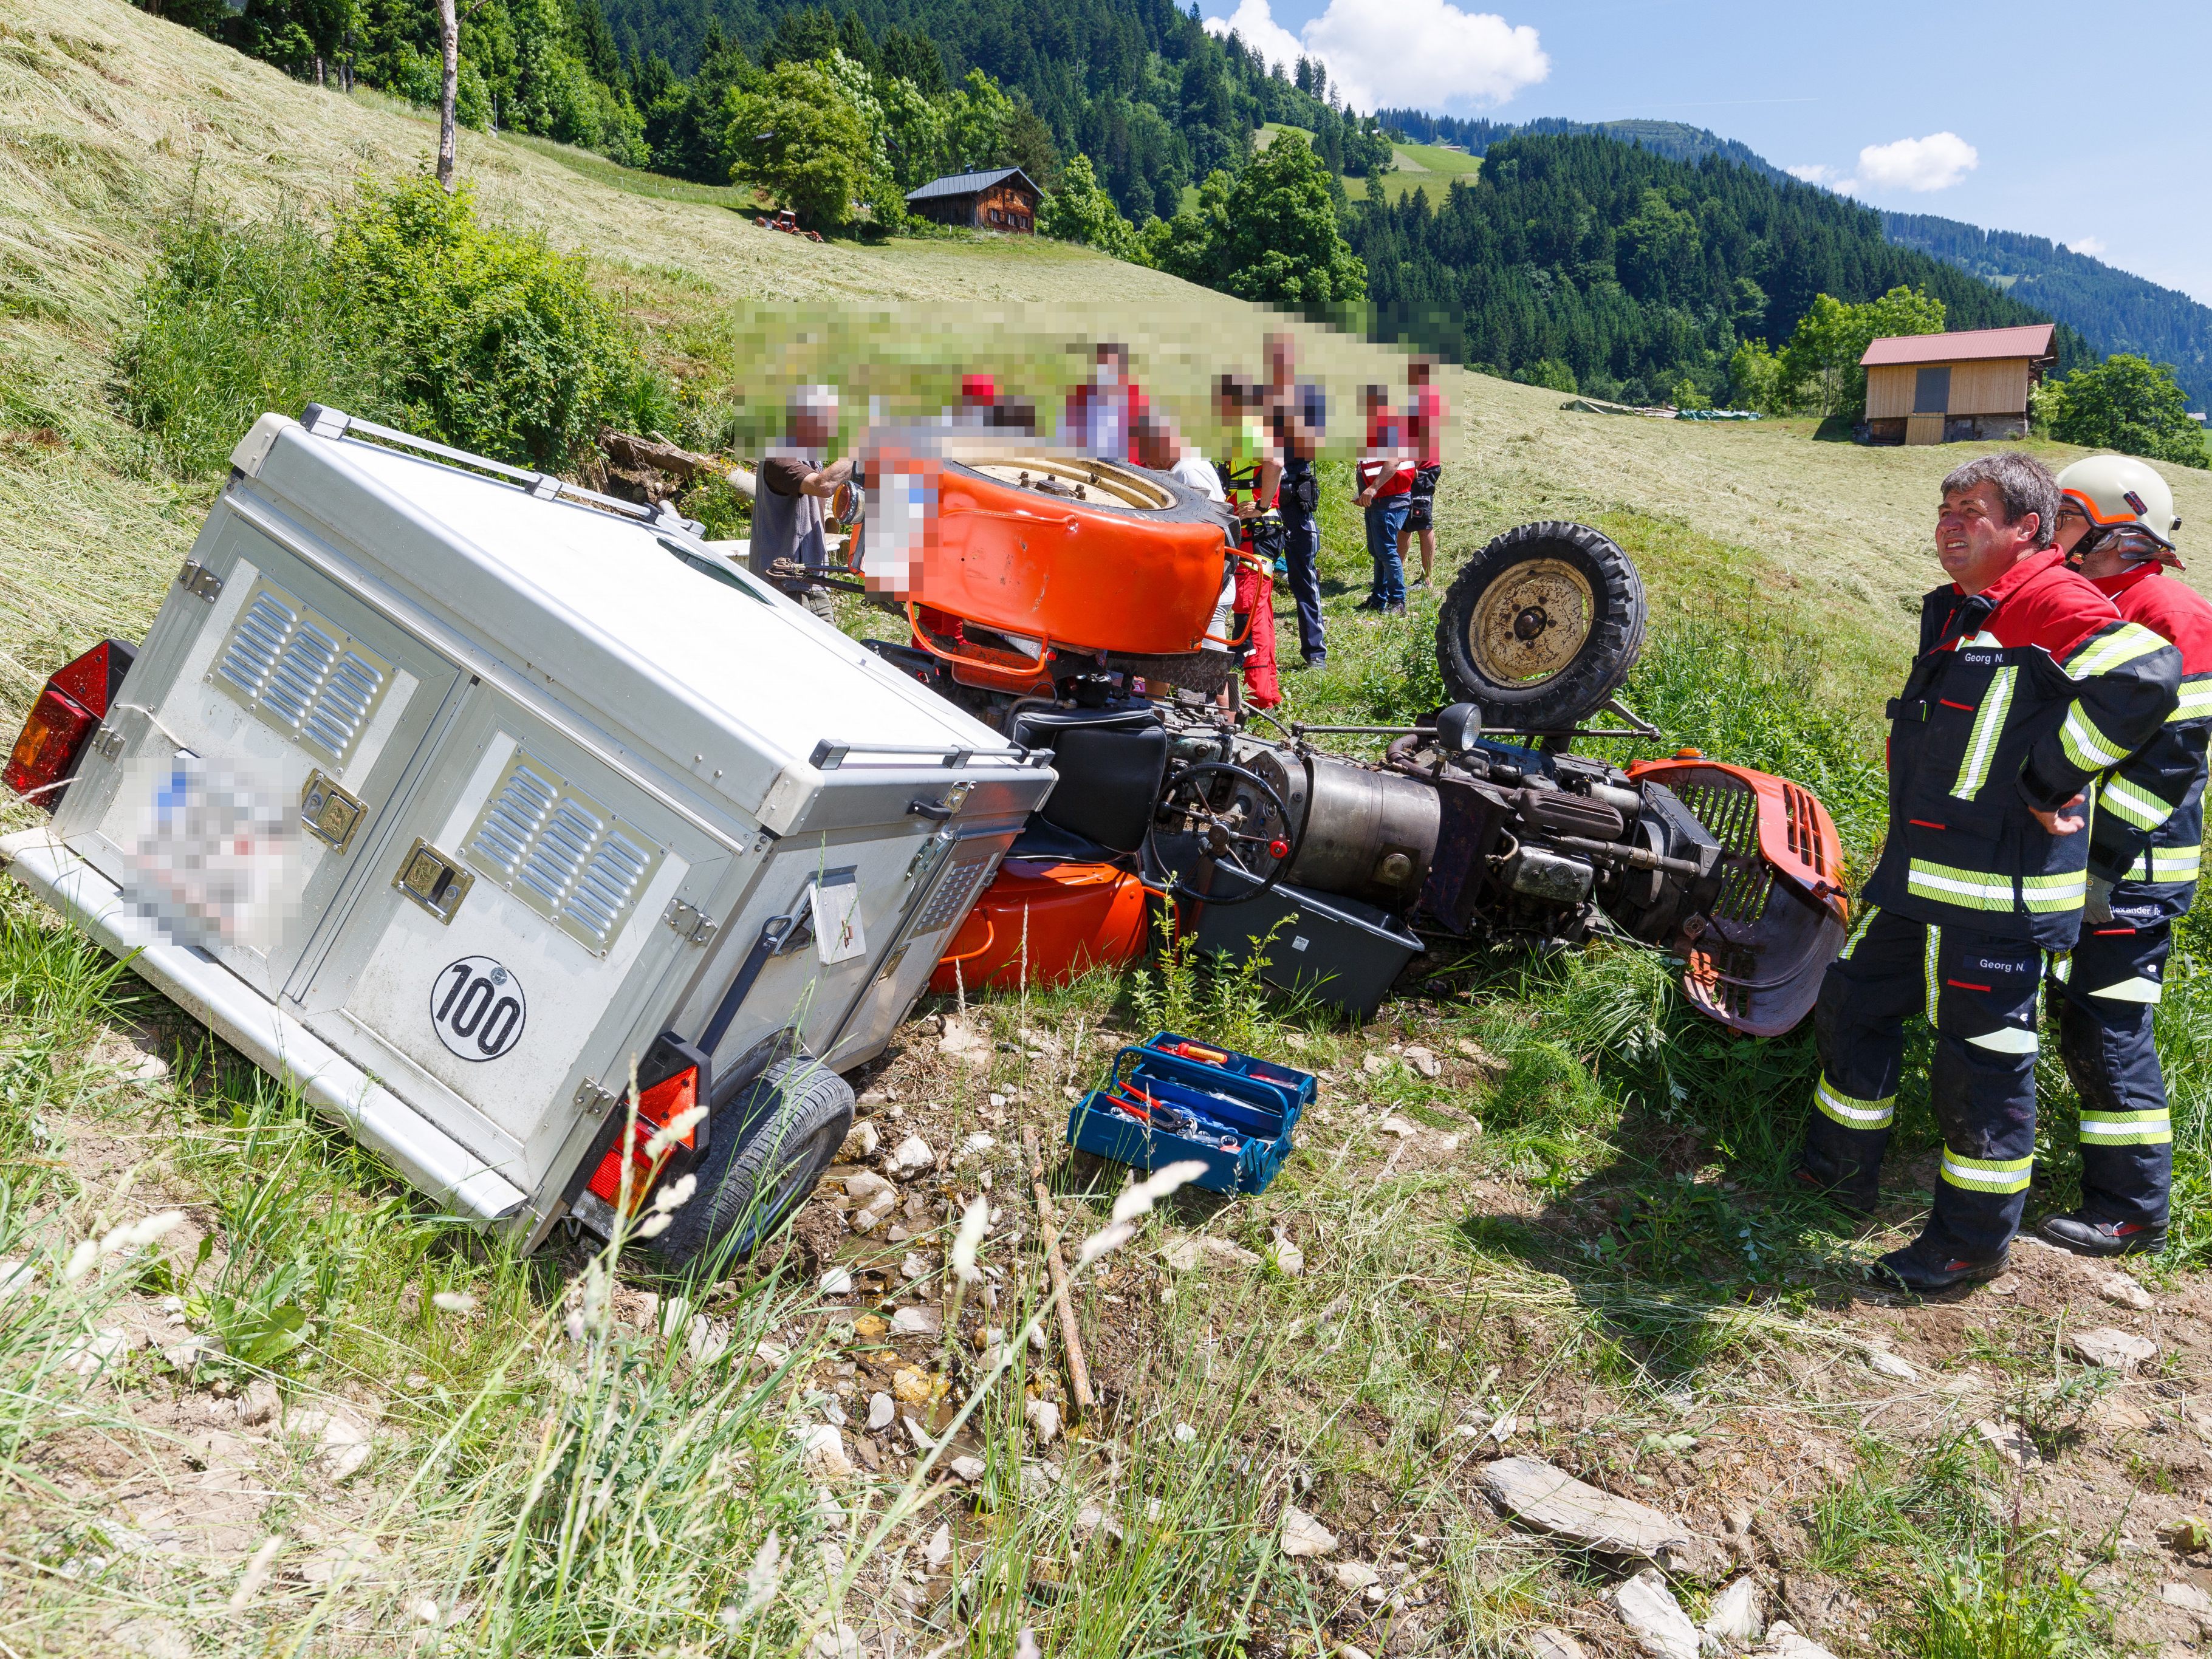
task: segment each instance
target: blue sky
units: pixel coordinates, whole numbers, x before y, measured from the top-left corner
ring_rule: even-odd
[[[1712,0],[1200,0],[1205,16],[1273,22],[1276,40],[1317,50],[1363,108],[1377,100],[1513,121],[1548,114],[1591,121],[1644,116],[1680,120],[1738,139],[1783,167],[1820,170],[1872,205],[2045,235],[2212,304],[2212,3],[2137,0],[2066,5],[2052,0],[1875,0],[1849,7]]]

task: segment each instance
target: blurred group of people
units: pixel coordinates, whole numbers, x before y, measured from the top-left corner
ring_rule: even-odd
[[[1062,447],[1167,473],[1229,510],[1235,522],[1236,570],[1217,623],[1230,631],[1212,645],[1241,648],[1246,699],[1262,708],[1281,701],[1273,595],[1277,582],[1287,584],[1297,616],[1298,667],[1316,668],[1328,660],[1321,592],[1318,463],[1328,429],[1327,396],[1318,381],[1297,377],[1295,337],[1277,331],[1264,341],[1265,376],[1224,371],[1212,383],[1212,411],[1223,437],[1219,453],[1210,458],[1191,445],[1166,410],[1151,402],[1132,375],[1126,344],[1097,342],[1090,374],[1066,393],[1058,435]],[[1369,384],[1359,393],[1364,423],[1355,471],[1355,504],[1364,510],[1371,585],[1358,610],[1401,616],[1406,611],[1408,562],[1418,543],[1421,586],[1434,580],[1433,507],[1447,410],[1429,357],[1414,357],[1408,367],[1409,402],[1394,407],[1388,386]],[[837,428],[837,394],[828,386],[805,386],[790,394],[785,438],[763,458],[754,511],[751,568],[827,617],[831,593],[808,574],[828,564],[824,507],[851,474],[852,461],[827,459]],[[1033,400],[1002,393],[992,374],[968,373],[945,422],[1036,436],[1039,420]]]

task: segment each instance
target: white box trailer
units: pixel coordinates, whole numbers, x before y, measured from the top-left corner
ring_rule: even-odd
[[[665,1238],[675,1257],[779,1218],[812,1184],[850,1124],[851,1092],[835,1077],[879,1054],[1024,819],[1054,786],[1050,769],[702,546],[696,526],[311,406],[303,423],[267,415],[236,450],[232,475],[49,825],[0,843],[15,875],[256,1062],[288,1080],[456,1213],[537,1239],[565,1214],[605,1231],[613,1216],[590,1183],[612,1172],[634,1060],[644,1103],[669,1116],[687,1075],[711,1113],[676,1165],[695,1164],[702,1190]]]

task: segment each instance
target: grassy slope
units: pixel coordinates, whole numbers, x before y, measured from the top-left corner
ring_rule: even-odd
[[[1472,1494],[1468,1444],[1449,1434],[1475,1409],[1516,1412],[1548,1456],[1687,1513],[1716,1533],[1731,1504],[1772,1518],[1755,1551],[1812,1599],[1849,1583],[1830,1640],[1839,1651],[1899,1650],[1937,1547],[1985,1547],[1992,1525],[1972,1489],[1990,1477],[1952,1441],[1976,1417],[2012,1403],[2045,1429],[2088,1395],[2049,1395],[2058,1322],[2045,1269],[2021,1270],[2029,1295],[1881,1317],[1919,1363],[1982,1378],[1950,1398],[1910,1391],[1860,1443],[1863,1397],[1885,1388],[1849,1359],[1880,1325],[1852,1311],[1838,1270],[1874,1245],[1808,1243],[1805,1212],[1765,1197],[1804,1091],[1797,1048],[1728,1043],[1666,1018],[1640,957],[1484,980],[1472,1002],[1410,1005],[1364,1037],[1235,1000],[1159,1011],[1221,1028],[1332,1073],[1298,1158],[1264,1203],[1181,1208],[1176,1225],[1268,1248],[1276,1227],[1310,1265],[1298,1279],[1225,1270],[1168,1286],[1147,1261],[1109,1262],[1090,1301],[1104,1372],[1160,1414],[1121,1425],[1122,1494],[1157,1491],[1171,1510],[1137,1549],[1084,1568],[1048,1650],[1100,1654],[1164,1645],[1181,1606],[1305,1607],[1304,1628],[1373,1651],[1504,1651],[1536,1619],[1577,1624],[1587,1637],[1608,1628],[1579,1571],[1516,1546]],[[250,211],[313,206],[362,171],[416,165],[431,130],[385,101],[307,88],[109,0],[27,0],[0,19],[0,691],[12,717],[39,676],[96,631],[136,633],[205,509],[156,470],[106,401],[110,347],[150,241],[151,222],[196,186]],[[199,1076],[173,1095],[118,1090],[112,1066],[83,1063],[100,1023],[58,991],[81,960],[20,921],[6,933],[6,1111],[11,1158],[69,1140],[121,1149],[99,1167],[58,1160],[55,1200],[79,1237],[135,1212],[147,1188],[193,1206],[225,1237],[219,1265],[259,1225],[252,1191],[270,1184],[331,1220],[311,1245],[351,1310],[287,1384],[298,1398],[323,1390],[375,1407],[396,1438],[371,1468],[374,1491],[346,1497],[291,1464],[263,1474],[289,1496],[238,1522],[213,1600],[155,1574],[106,1599],[41,1592],[11,1571],[0,1589],[5,1640],[18,1650],[86,1650],[118,1608],[204,1619],[262,1528],[352,1524],[406,1565],[363,1591],[368,1629],[394,1630],[399,1594],[478,1595],[437,1575],[471,1529],[503,1536],[502,1502],[528,1485],[542,1401],[566,1389],[555,1357],[514,1357],[522,1381],[475,1395],[507,1344],[551,1307],[572,1261],[532,1269],[450,1250],[344,1152],[301,1128],[246,1079]],[[927,394],[972,363],[1048,396],[1074,369],[1069,341],[1113,330],[1135,342],[1146,380],[1199,427],[1200,387],[1222,362],[1253,363],[1267,319],[1253,307],[1048,243],[1014,240],[819,247],[757,230],[712,195],[661,187],[550,155],[545,147],[468,136],[463,160],[490,215],[586,253],[647,331],[659,359],[689,375],[769,398],[799,368],[858,388]],[[1557,394],[1454,373],[1445,378],[1461,422],[1441,502],[1444,568],[1514,521],[1538,516],[1595,520],[1643,562],[1663,625],[1731,629],[1776,598],[1819,696],[1863,713],[1908,646],[1911,597],[1929,583],[1928,506],[1954,450],[1867,451],[1813,441],[1802,425],[1709,428],[1565,414]],[[581,1558],[605,1577],[574,1614],[486,1591],[479,1651],[714,1641],[706,1612],[771,1522],[795,1541],[811,1507],[787,1462],[770,1456],[751,1512],[666,1545],[648,1518]],[[1013,1139],[987,1086],[1050,1129],[1060,1087],[1097,1065],[1102,1022],[1145,1018],[1100,982],[985,1010],[1004,1042],[988,1075],[940,1057],[918,1036],[889,1082],[940,1148],[979,1127]],[[1420,628],[1347,614],[1364,584],[1357,529],[1340,493],[1328,504],[1333,663],[1291,682],[1307,713],[1403,706],[1426,652]],[[1272,1557],[1247,1576],[1202,1540],[1241,1529],[1294,1483],[1300,1499],[1384,1566],[1415,1616],[1375,1616]],[[1012,1651],[1009,1609],[1050,1607],[1032,1572],[1071,1572],[1069,1516],[963,1529],[963,1559],[1016,1592],[976,1626],[972,1651]],[[780,1444],[769,1400],[701,1406],[696,1380],[635,1397],[670,1445]],[[459,1486],[419,1510],[378,1510],[401,1493],[406,1437],[446,1431],[458,1401],[486,1400]],[[2139,1534],[2177,1500],[2160,1445],[2113,1456]],[[1338,408],[1388,355],[1308,334]],[[738,1323],[737,1351],[791,1339],[790,1310],[755,1297],[717,1304]],[[1698,1254],[1742,1227],[1756,1293]],[[1433,1082],[1390,1062],[1383,1044],[1419,1038],[1446,1056]],[[2185,519],[2212,523],[2212,482],[2175,473]],[[1199,1381],[1218,1359],[1251,1393],[1246,1418]],[[474,1316],[441,1320],[427,1291],[467,1287]],[[321,1617],[313,1582],[281,1593],[284,1619]],[[670,1612],[713,1562],[700,1620]],[[1383,1133],[1374,1106],[1404,1113],[1421,1134]],[[1018,1428],[1000,1424],[984,1449],[1010,1458]],[[1043,1027],[1059,1047],[1048,1060],[1016,1030]],[[1201,1437],[1186,1448],[1165,1431],[1179,1413]]]

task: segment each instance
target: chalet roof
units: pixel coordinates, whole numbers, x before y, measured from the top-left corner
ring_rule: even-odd
[[[1863,367],[1933,364],[2018,358],[2038,359],[2051,356],[2054,325],[2048,323],[2002,328],[1877,338],[1872,342],[1860,361]]]
[[[1042,197],[1042,193],[1018,167],[945,175],[933,180],[907,193],[904,199],[910,203],[943,198],[979,194],[1010,179],[1019,179],[1022,184]]]

